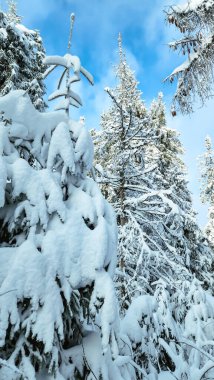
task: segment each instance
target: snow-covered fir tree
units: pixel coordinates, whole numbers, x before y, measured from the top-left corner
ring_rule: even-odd
[[[176,131],[166,126],[164,105],[162,99],[162,94],[159,94],[158,100],[152,102],[150,110],[150,120],[155,138],[150,143],[144,154],[145,162],[150,165],[155,166],[155,173],[153,186],[156,190],[161,189],[170,190],[168,197],[173,203],[176,213],[167,214],[168,225],[163,221],[168,244],[175,248],[175,253],[184,258],[183,266],[189,273],[188,279],[180,281],[179,276],[170,283],[160,273],[161,279],[154,282],[155,287],[154,296],[141,295],[133,300],[122,323],[123,332],[127,334],[134,351],[136,363],[143,365],[152,380],[164,378],[170,373],[178,379],[193,379],[197,375],[205,374],[207,369],[212,367],[211,355],[207,361],[206,353],[211,354],[210,347],[212,343],[208,341],[209,332],[203,342],[193,335],[188,335],[188,340],[181,340],[186,333],[186,329],[191,329],[194,318],[198,318],[198,329],[203,330],[208,322],[210,330],[213,319],[213,297],[200,286],[200,291],[204,303],[197,308],[195,299],[188,297],[193,288],[197,292],[194,284],[198,284],[198,280],[193,279],[196,275],[203,280],[203,286],[211,291],[213,287],[213,279],[212,270],[213,254],[202,232],[197,225],[192,207],[191,197],[187,185],[185,169],[181,156],[183,149]],[[202,349],[204,353],[195,354],[195,344]],[[209,311],[209,318],[206,313],[207,307]],[[174,266],[173,257],[170,265]],[[134,319],[136,328],[130,326],[134,325]],[[179,356],[173,355],[179,352]]]
[[[119,336],[119,325],[117,305],[112,277],[114,273],[117,236],[115,217],[112,208],[103,197],[96,183],[86,175],[92,166],[93,156],[93,145],[90,135],[82,122],[69,119],[69,104],[80,103],[80,98],[71,89],[73,82],[80,80],[81,73],[92,82],[93,78],[82,66],[78,57],[71,55],[69,51],[64,57],[57,56],[45,58],[45,63],[50,66],[49,72],[57,66],[62,65],[66,71],[65,87],[54,93],[50,98],[65,97],[60,107],[62,111],[42,113],[35,109],[26,91],[17,89],[0,98],[1,121],[0,126],[0,165],[1,169],[0,188],[0,218],[1,228],[0,263],[0,379],[21,380],[83,380],[87,379],[120,380],[135,380],[135,372],[129,350]],[[29,164],[29,154],[33,159],[38,165]]]
[[[96,172],[98,181],[104,194],[116,210],[119,235],[117,275],[115,279],[119,297],[121,315],[125,314],[122,324],[124,335],[128,336],[135,360],[138,366],[144,367],[145,373],[137,372],[138,379],[148,375],[150,380],[156,380],[159,373],[170,370],[175,371],[175,363],[161,342],[169,346],[171,340],[178,341],[182,330],[179,326],[180,322],[175,315],[176,307],[173,296],[180,289],[183,282],[192,283],[195,274],[208,286],[212,281],[209,272],[213,258],[213,254],[203,234],[197,225],[185,176],[185,168],[180,156],[183,150],[176,131],[166,126],[165,111],[161,93],[150,109],[146,109],[134,75],[127,63],[121,47],[121,37],[119,37],[120,62],[116,72],[119,83],[114,89],[106,89],[112,100],[111,108],[102,115],[100,131],[91,131],[95,144]],[[182,322],[183,326],[189,306],[185,306]]]
[[[152,292],[151,284],[161,277],[171,284],[182,276],[185,278],[189,276],[189,268],[192,273],[206,274],[206,270],[211,260],[211,252],[203,235],[196,223],[192,209],[191,199],[187,186],[183,164],[179,156],[182,148],[175,131],[165,125],[164,106],[160,96],[157,101],[152,103],[151,110],[147,110],[141,98],[141,94],[137,87],[137,82],[124,57],[119,39],[120,51],[120,62],[117,69],[117,76],[120,82],[114,90],[106,89],[113,101],[110,109],[102,115],[101,124],[101,131],[93,131],[95,146],[95,156],[99,163],[95,166],[99,181],[104,194],[112,204],[116,212],[119,229],[119,243],[118,256],[119,260],[118,275],[120,286],[122,309],[126,308],[133,296],[143,292]]]
[[[20,89],[28,91],[30,97],[35,107],[40,111],[44,111],[45,107],[45,103],[43,97],[45,90],[43,79],[43,74],[45,70],[43,63],[45,54],[41,37],[37,31],[30,30],[20,23],[21,19],[16,12],[16,4],[12,0],[9,4],[9,9],[7,14],[0,10],[0,43],[1,47],[0,52],[0,95],[4,95],[10,92],[11,90]]]
[[[22,19],[18,14],[17,11],[17,2],[12,0],[10,0],[6,3],[8,3],[8,7],[7,18],[12,22],[15,24],[20,24]]]
[[[186,169],[182,157],[184,151],[177,131],[171,128],[166,125],[165,108],[161,94],[159,94],[158,99],[153,101],[150,108],[151,122],[151,126],[155,136],[154,141],[149,148],[146,154],[151,162],[156,163],[155,176],[153,185],[157,190],[164,189],[168,191],[168,199],[173,202],[174,212],[167,215],[167,219],[164,220],[164,228],[169,245],[174,246],[176,254],[184,259],[184,265],[189,269],[191,273],[195,275],[203,281],[210,282],[209,272],[213,259],[213,255],[208,243],[203,233],[198,226],[192,204],[191,194],[188,189],[188,185],[186,177]]]
[[[126,61],[121,44],[121,36],[119,36],[119,46],[120,62],[116,70],[116,74],[119,81],[118,86],[113,90],[105,88],[112,100],[112,105],[110,109],[102,115],[100,132],[93,131],[95,146],[95,157],[99,162],[95,166],[99,181],[104,194],[113,205],[117,215],[117,220],[119,228],[119,246],[118,251],[119,269],[121,273],[121,279],[119,289],[119,296],[123,311],[127,308],[132,297],[137,290],[138,267],[141,268],[142,262],[142,244],[144,244],[143,250],[147,250],[147,241],[143,239],[141,226],[139,222],[141,219],[141,211],[137,210],[138,204],[138,199],[144,195],[144,186],[150,187],[150,181],[149,174],[145,177],[143,174],[145,165],[143,151],[143,147],[148,133],[147,128],[149,117],[144,104],[141,99],[141,93],[137,88],[137,82]],[[143,281],[147,283],[147,277]]]
[[[213,379],[214,375],[214,354],[213,350],[214,340],[213,330],[214,318],[214,299],[210,292],[204,290],[200,281],[194,278],[190,281],[182,281],[177,283],[177,289],[170,290],[169,285],[162,280],[157,281],[154,296],[148,295],[143,295],[138,297],[133,300],[122,322],[122,329],[123,333],[127,338],[130,346],[132,346],[136,363],[143,368],[145,372],[142,377],[142,372],[137,374],[138,379],[148,378],[150,380],[171,380],[175,379],[182,380],[192,380]]]
[[[197,98],[204,104],[213,94],[213,87],[214,41],[214,0],[189,0],[184,3],[169,7],[167,14],[167,19],[168,23],[172,24],[184,35],[179,39],[169,44],[170,48],[177,51],[187,57],[187,60],[172,72],[167,79],[172,82],[176,79],[178,80],[177,89],[174,96],[174,100],[172,108],[172,114],[175,115],[177,109],[184,113],[192,112],[193,108],[193,104]]]
[[[205,140],[205,145],[206,151],[202,158],[200,163],[201,169],[201,199],[203,203],[207,203],[209,205],[208,216],[208,222],[205,228],[205,232],[209,240],[214,248],[214,151],[213,151],[211,138],[208,135]]]
[[[190,380],[212,379],[214,376],[214,352],[213,348],[214,342],[213,326],[214,322],[214,299],[208,291],[204,291],[202,284],[196,278],[190,282],[188,281],[180,283],[180,286],[174,294],[171,304],[173,308],[172,314],[177,323],[177,334],[167,342],[167,339],[159,339],[159,343],[164,349],[172,363],[171,372],[174,378],[181,380],[185,379]]]

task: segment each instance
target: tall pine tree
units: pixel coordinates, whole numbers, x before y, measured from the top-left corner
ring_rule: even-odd
[[[160,96],[152,105],[150,111],[146,109],[141,97],[134,74],[130,69],[122,52],[121,37],[119,37],[120,62],[117,68],[117,76],[119,83],[115,89],[107,91],[113,101],[110,109],[102,115],[101,124],[101,131],[93,131],[95,146],[95,157],[99,160],[99,165],[95,165],[99,181],[104,194],[112,204],[116,212],[119,229],[118,268],[118,280],[122,309],[123,310],[130,304],[130,300],[136,295],[149,292],[153,294],[152,283],[160,278],[171,284],[181,277],[188,278],[193,273],[197,273],[201,277],[206,278],[206,272],[211,260],[211,252],[195,220],[190,196],[185,177],[184,165],[181,160],[180,155],[182,148],[175,131],[166,127],[164,105]]]
[[[202,158],[201,163],[201,198],[203,203],[208,203],[209,207],[208,214],[208,222],[205,228],[205,232],[209,240],[214,248],[214,155],[211,138],[208,135],[205,140],[205,145],[206,151]]]
[[[168,197],[174,204],[175,212],[168,215],[165,223],[165,229],[169,243],[174,246],[176,253],[183,258],[185,266],[194,274],[203,281],[209,282],[209,269],[213,260],[213,256],[208,243],[203,233],[197,225],[196,216],[192,204],[191,194],[188,189],[188,185],[186,177],[187,172],[183,161],[182,160],[183,148],[179,139],[179,135],[176,130],[169,128],[166,124],[165,107],[160,93],[158,99],[152,102],[150,110],[151,120],[151,127],[155,133],[154,145],[152,144],[153,153],[149,155],[151,162],[155,162],[156,168],[156,175],[154,185],[158,189],[164,189],[170,191]]]
[[[137,371],[138,378],[142,379],[148,375],[155,380],[160,372],[177,370],[173,359],[166,349],[171,341],[177,342],[182,334],[189,305],[182,309],[182,305],[176,306],[174,295],[182,299],[181,283],[187,283],[189,289],[196,275],[208,286],[213,281],[210,272],[213,254],[202,232],[196,222],[190,194],[187,187],[186,172],[181,156],[183,150],[176,131],[166,126],[165,111],[161,93],[149,110],[145,108],[134,74],[129,68],[122,50],[121,37],[119,37],[120,62],[116,72],[119,84],[113,89],[106,89],[112,100],[111,108],[101,117],[101,130],[92,132],[95,143],[96,173],[103,192],[116,210],[119,235],[118,254],[118,266],[115,280],[118,291],[121,315],[125,315],[122,324],[124,333],[130,340],[137,365],[145,368],[145,373]],[[181,349],[185,357],[185,350],[175,344],[175,350]],[[182,323],[179,319],[182,314]]]
[[[8,5],[8,8],[7,17],[9,20],[10,21],[14,23],[15,24],[20,24],[22,18],[18,15],[17,10],[17,5],[16,1],[10,0],[7,1]]]

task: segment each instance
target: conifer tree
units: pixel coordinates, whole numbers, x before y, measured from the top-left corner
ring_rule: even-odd
[[[149,111],[145,108],[134,74],[129,68],[122,50],[121,37],[119,37],[120,62],[116,72],[119,83],[113,90],[106,89],[112,100],[111,108],[102,115],[101,130],[92,132],[95,143],[95,156],[97,163],[95,167],[97,178],[103,192],[116,210],[119,236],[118,253],[118,266],[115,279],[120,303],[120,311],[123,317],[122,330],[132,348],[134,359],[138,367],[136,371],[138,379],[148,378],[155,380],[165,372],[175,371],[177,364],[167,348],[174,344],[175,351],[180,349],[185,357],[186,352],[182,345],[176,346],[184,331],[185,319],[190,306],[186,302],[184,307],[176,304],[174,296],[182,298],[181,283],[188,283],[188,290],[196,275],[211,288],[213,280],[210,270],[213,257],[213,253],[196,222],[190,194],[187,187],[186,172],[181,156],[183,150],[176,131],[166,126],[164,102],[161,93],[157,100],[153,102]],[[137,371],[140,366],[145,372]]]
[[[167,197],[174,203],[175,213],[167,216],[167,221],[164,226],[167,234],[168,242],[174,247],[177,254],[184,259],[184,265],[189,268],[191,273],[195,275],[203,281],[210,282],[209,273],[213,259],[213,255],[208,243],[203,233],[197,225],[196,216],[192,206],[192,201],[186,177],[186,168],[182,160],[183,148],[179,139],[179,135],[177,131],[167,126],[165,116],[165,107],[160,93],[158,99],[152,102],[150,110],[151,114],[151,126],[155,132],[154,144],[152,144],[152,154],[148,152],[149,156],[152,156],[150,160],[155,162],[156,168],[156,175],[154,185],[158,189],[171,190]]]
[[[123,311],[129,304],[132,291],[137,291],[137,281],[138,269],[137,260],[141,268],[141,254],[143,237],[139,219],[141,219],[141,212],[137,211],[138,203],[137,205],[138,198],[142,197],[144,192],[144,186],[149,186],[149,179],[143,175],[144,164],[143,147],[147,133],[148,115],[144,104],[141,99],[141,93],[137,88],[137,82],[126,61],[122,48],[121,36],[119,36],[119,48],[120,62],[116,70],[116,75],[119,80],[118,86],[113,90],[105,88],[112,100],[112,106],[109,111],[102,115],[101,125],[102,131],[97,133],[93,131],[95,138],[95,157],[97,157],[100,166],[95,165],[99,179],[101,183],[104,194],[113,205],[116,212],[119,229],[119,246],[118,250],[119,268],[121,277],[119,295]],[[145,241],[143,249],[147,250],[147,242]],[[135,245],[131,244],[135,238]],[[131,281],[130,288],[127,284]],[[135,200],[132,194],[136,195]]]
[[[177,335],[168,340],[160,338],[159,342],[165,351],[171,361],[171,371],[174,378],[181,379],[193,380],[212,379],[214,374],[214,353],[213,349],[214,339],[213,329],[214,319],[214,307],[213,298],[210,293],[204,290],[201,283],[196,278],[189,282],[187,281],[182,283],[175,293],[171,303],[173,307],[172,314],[177,323]]]
[[[177,89],[174,96],[172,110],[172,114],[175,115],[178,108],[183,113],[189,113],[193,111],[193,104],[198,98],[202,104],[206,103],[207,99],[213,96],[213,71],[214,57],[213,53],[214,41],[214,0],[187,0],[184,4],[180,4],[170,7],[167,12],[167,20],[169,24],[173,24],[183,35],[180,39],[174,41],[169,44],[170,48],[177,51],[187,57],[187,60],[173,71],[166,79],[172,82],[177,79]]]
[[[50,67],[49,73],[57,65],[64,65],[67,75],[66,86],[58,95],[65,97],[63,111],[41,113],[33,106],[27,93],[22,90],[13,91],[0,98],[1,122],[0,164],[1,170],[0,193],[0,218],[1,228],[0,263],[0,378],[14,380],[75,380],[95,379],[112,380],[135,380],[135,374],[130,353],[124,356],[124,344],[119,336],[119,326],[117,304],[112,278],[115,266],[116,234],[115,216],[111,207],[103,197],[96,183],[86,175],[92,166],[93,154],[93,145],[90,136],[82,122],[77,122],[69,118],[69,105],[80,98],[70,90],[74,80],[80,80],[81,73],[91,81],[93,77],[82,67],[79,58],[69,52],[63,57],[47,57],[45,61]],[[29,152],[39,164],[32,166],[28,161]]]
[[[16,1],[10,0],[6,3],[8,3],[8,8],[7,17],[9,21],[14,23],[15,24],[20,24],[22,19],[18,14],[17,11],[17,5]]]
[[[160,96],[157,102],[153,102],[150,110],[146,110],[133,73],[129,68],[121,48],[121,40],[119,37],[120,61],[117,69],[118,85],[114,90],[106,89],[112,99],[112,106],[101,118],[101,131],[93,131],[95,146],[95,156],[100,164],[95,166],[99,181],[104,194],[112,204],[116,212],[119,229],[119,237],[118,258],[119,262],[117,283],[120,290],[120,299],[122,312],[128,307],[132,298],[140,294],[149,292],[153,294],[154,290],[153,283],[161,278],[171,285],[180,277],[187,278],[196,272],[206,279],[206,271],[210,264],[212,255],[202,233],[197,225],[193,214],[191,201],[185,178],[184,166],[179,156],[182,148],[175,131],[165,126],[164,106]]]
[[[214,155],[211,138],[208,135],[205,140],[205,144],[206,152],[202,158],[201,165],[201,198],[203,203],[208,203],[209,207],[208,214],[208,222],[205,228],[205,232],[209,240],[214,248]]]
[[[16,10],[16,3],[10,0],[8,13],[0,12],[0,84],[0,95],[4,95],[10,92],[11,90],[20,89],[27,91],[35,107],[40,111],[44,111],[45,107],[46,107],[43,98],[45,91],[45,87],[43,81],[43,75],[45,68],[43,62],[45,55],[42,39],[37,31],[30,30],[21,24],[21,17],[18,16]]]

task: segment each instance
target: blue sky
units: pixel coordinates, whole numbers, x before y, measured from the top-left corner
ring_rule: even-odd
[[[85,116],[88,127],[99,127],[99,115],[108,105],[108,96],[103,90],[106,86],[110,87],[115,84],[114,72],[112,67],[117,61],[117,42],[118,32],[122,33],[124,46],[130,66],[135,70],[137,79],[140,83],[139,87],[143,92],[143,98],[148,106],[159,91],[163,91],[168,110],[174,87],[168,84],[163,84],[163,80],[182,60],[169,50],[166,44],[176,36],[175,29],[166,25],[164,18],[164,10],[167,6],[172,4],[172,0],[18,0],[18,12],[23,18],[23,24],[29,28],[40,30],[48,56],[58,54],[62,55],[66,53],[69,28],[69,17],[71,12],[75,12],[76,18],[72,43],[72,53],[79,56],[83,65],[94,75],[95,85],[91,88],[85,80],[78,87],[83,100],[83,107],[80,113]],[[207,207],[202,205],[199,198],[199,174],[196,159],[203,151],[204,139],[207,134],[214,138],[213,101],[209,101],[206,107],[196,109],[195,113],[190,117],[184,117],[180,115],[175,118],[168,115],[168,125],[179,130],[186,153],[184,158],[188,169],[189,185],[193,195],[194,207],[198,213],[199,222],[203,226],[206,222]],[[54,73],[47,83],[49,92],[54,88],[57,77]],[[0,4],[2,8],[6,8],[6,1],[2,0]],[[74,118],[79,116],[74,110]]]

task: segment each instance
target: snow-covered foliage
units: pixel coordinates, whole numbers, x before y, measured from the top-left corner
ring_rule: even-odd
[[[49,101],[57,99],[63,97],[59,104],[58,103],[54,110],[65,110],[69,116],[69,107],[74,106],[78,108],[82,105],[82,101],[78,94],[71,90],[73,83],[80,81],[80,73],[93,85],[94,81],[92,76],[85,68],[81,66],[81,63],[78,57],[70,54],[71,40],[75,15],[71,13],[71,20],[70,33],[68,45],[68,53],[63,56],[65,57],[57,56],[50,56],[45,58],[44,63],[49,66],[49,67],[44,74],[44,78],[52,72],[56,68],[60,66],[63,67],[63,72],[59,80],[57,90],[52,93],[49,97]],[[62,90],[61,88],[64,83],[63,81],[64,77],[66,78],[65,86]],[[73,70],[73,74],[74,75],[70,76],[70,72],[71,68]]]
[[[33,31],[20,24],[21,20],[19,16],[17,16],[15,3],[13,1],[9,3],[9,8],[8,13],[0,12],[0,43],[1,47],[0,52],[0,95],[4,95],[8,93],[12,90],[21,89],[27,91],[35,107],[40,111],[44,111],[45,105],[43,98],[45,88],[42,77],[45,68],[43,64],[43,60],[45,55],[42,40],[37,31]]]
[[[208,222],[205,228],[206,233],[208,238],[214,248],[214,151],[213,151],[211,138],[208,135],[205,140],[205,146],[206,150],[205,154],[201,158],[200,164],[201,172],[201,199],[203,203],[208,203],[209,207],[208,214]]]
[[[165,116],[165,109],[161,94],[159,94],[158,99],[152,102],[150,109],[151,121],[151,125],[154,135],[154,143],[150,145],[146,155],[150,161],[150,165],[155,163],[156,168],[154,172],[153,185],[157,190],[164,189],[167,193],[168,203],[174,212],[169,213],[165,211],[166,215],[163,218],[164,228],[166,235],[167,242],[174,248],[176,254],[183,258],[183,264],[192,274],[196,274],[201,280],[210,283],[209,271],[213,261],[213,254],[203,233],[198,226],[196,220],[194,211],[192,207],[192,202],[191,195],[188,189],[188,185],[186,177],[186,169],[182,160],[183,148],[179,139],[179,135],[177,131],[167,126]]]
[[[116,212],[119,229],[119,243],[118,254],[119,264],[117,272],[120,291],[120,301],[123,309],[129,306],[130,299],[142,292],[152,292],[151,284],[161,277],[169,284],[181,278],[185,279],[189,277],[190,272],[206,276],[206,270],[212,262],[211,252],[203,235],[196,223],[192,209],[192,204],[185,177],[184,165],[181,160],[179,154],[183,151],[175,131],[166,126],[164,112],[164,107],[161,96],[153,102],[150,110],[146,110],[134,76],[121,52],[121,60],[117,70],[118,86],[113,90],[107,90],[112,99],[112,107],[102,116],[101,125],[101,131],[93,131],[95,146],[95,157],[98,162],[95,168],[103,193],[112,204]]]
[[[65,110],[68,114],[70,105],[77,107],[77,108],[81,106],[82,102],[78,94],[71,90],[72,84],[80,80],[80,73],[82,73],[88,80],[93,85],[93,78],[89,72],[81,66],[79,58],[70,54],[66,54],[64,57],[58,56],[52,56],[46,57],[44,61],[45,65],[49,65],[50,66],[44,74],[44,78],[51,73],[56,67],[61,66],[65,68],[60,78],[58,85],[57,90],[52,93],[49,97],[49,101],[54,100],[61,97],[65,97],[55,108],[55,110]],[[63,83],[63,79],[66,75],[66,85],[64,89],[60,89]],[[70,78],[70,70],[73,69],[74,74]]]
[[[213,253],[196,222],[190,194],[187,187],[185,168],[180,156],[183,150],[176,131],[166,126],[164,103],[160,93],[157,100],[153,101],[149,111],[145,108],[134,74],[129,68],[122,50],[121,37],[119,37],[120,62],[116,72],[119,82],[115,89],[105,89],[112,100],[111,108],[102,115],[100,131],[91,131],[95,144],[95,171],[103,193],[112,204],[116,212],[119,234],[118,263],[115,280],[119,298],[121,315],[124,316],[122,327],[123,334],[129,339],[132,347],[134,360],[137,365],[136,372],[139,379],[147,378],[154,380],[170,369],[172,373],[177,365],[164,346],[171,346],[171,340],[178,341],[184,330],[180,325],[180,314],[184,326],[189,307],[187,302],[184,307],[175,301],[175,297],[182,299],[180,288],[184,282],[191,286],[195,274],[209,287],[214,280],[209,273],[213,259]]]
[[[214,340],[213,328],[214,318],[214,298],[202,288],[201,283],[194,278],[191,282],[187,281],[177,283],[178,287],[174,290],[162,280],[158,280],[154,296],[144,295],[135,298],[129,308],[122,322],[122,332],[127,338],[130,346],[132,346],[135,354],[135,360],[139,367],[143,366],[147,370],[144,377],[140,371],[137,374],[139,379],[160,380],[174,379],[183,380],[202,380],[206,374],[208,379],[212,379],[214,375],[214,354],[213,350]]]
[[[17,2],[12,0],[8,0],[7,2],[8,6],[7,19],[8,17],[9,21],[15,24],[20,24],[22,19],[18,14],[17,11]]]
[[[14,380],[71,380],[76,379],[135,380],[135,371],[129,355],[119,334],[118,308],[112,278],[115,269],[117,234],[115,217],[112,208],[103,197],[96,183],[86,175],[93,165],[93,142],[82,121],[77,122],[70,119],[66,113],[61,111],[44,113],[37,111],[31,102],[28,94],[22,90],[16,90],[0,98],[1,121],[0,126],[0,220],[1,228],[0,263],[0,378]],[[84,70],[76,57],[77,64],[71,65],[77,76]]]
[[[179,331],[179,335],[167,344],[162,338],[159,341],[174,364],[173,373],[176,379],[200,380],[205,378],[205,374],[210,380],[214,375],[214,354],[213,347],[214,339],[213,328],[212,326],[214,322],[214,298],[201,287],[201,283],[195,279],[191,283],[187,282],[180,285],[180,289],[175,293],[174,304],[174,317],[177,319]]]
[[[214,42],[214,0],[190,0],[182,4],[170,7],[167,12],[167,19],[168,23],[175,25],[178,30],[183,34],[182,38],[172,42],[169,45],[172,50],[176,50],[180,53],[187,57],[187,60],[172,72],[167,79],[172,82],[176,79],[178,80],[177,89],[174,98],[172,110],[172,114],[175,115],[178,108],[184,113],[192,112],[194,102],[198,97],[203,104],[207,99],[213,95],[213,72],[214,56],[213,52]]]

